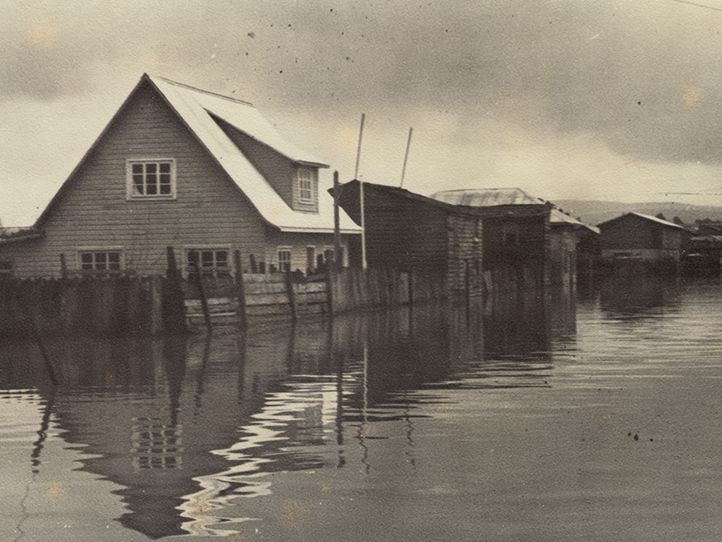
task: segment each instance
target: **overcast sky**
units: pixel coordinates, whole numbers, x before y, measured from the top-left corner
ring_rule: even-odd
[[[353,178],[361,113],[366,115],[359,176],[369,182],[399,185],[409,128],[414,130],[403,188],[424,194],[451,188],[516,186],[547,200],[575,198],[629,201],[693,201],[722,206],[722,0],[702,0],[693,4],[676,0],[448,0],[443,2],[379,1],[178,0],[166,3],[134,0],[0,0],[0,220],[4,226],[31,225],[145,72],[252,102],[286,138],[330,165],[325,182],[336,168],[345,182]]]

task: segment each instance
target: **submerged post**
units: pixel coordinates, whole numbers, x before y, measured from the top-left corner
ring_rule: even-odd
[[[61,277],[63,279],[67,279],[67,268],[66,264],[65,255],[61,252],[59,256],[60,257]]]
[[[285,281],[289,303],[290,307],[291,317],[294,322],[297,320],[297,312],[296,297],[294,291],[292,276],[292,272],[285,272]]]
[[[193,266],[195,270],[194,276],[200,299],[202,311],[208,332],[211,333],[212,329],[211,319],[209,310],[200,267],[198,261],[198,256],[195,250],[191,258]]]
[[[167,246],[167,265],[166,280],[161,302],[163,327],[166,332],[177,333],[181,333],[187,331],[185,323],[185,308],[183,291],[180,282],[180,275],[177,269],[173,246]]]
[[[238,308],[239,326],[245,330],[247,323],[245,291],[243,272],[241,264],[241,253],[239,249],[234,252],[234,262],[237,296]]]

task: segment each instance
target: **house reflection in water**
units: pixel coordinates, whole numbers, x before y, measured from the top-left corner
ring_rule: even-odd
[[[301,322],[258,325],[242,336],[232,330],[217,332],[209,340],[201,336],[122,340],[90,338],[47,341],[46,349],[63,378],[54,400],[53,417],[65,441],[82,450],[82,469],[118,484],[127,512],[118,520],[125,526],[153,538],[186,533],[202,534],[227,533],[234,523],[254,518],[243,518],[242,498],[272,494],[271,473],[307,469],[344,468],[356,460],[370,467],[364,423],[401,420],[408,449],[413,447],[413,422],[430,398],[424,391],[435,388],[545,385],[550,367],[548,348],[557,337],[568,338],[574,335],[574,304],[567,299],[549,306],[549,299],[525,298],[505,306],[501,300],[487,300],[487,305],[453,307],[434,305],[407,307],[398,310]],[[10,374],[20,374],[19,366],[43,367],[36,350],[29,347],[21,357],[16,351],[7,361]]]

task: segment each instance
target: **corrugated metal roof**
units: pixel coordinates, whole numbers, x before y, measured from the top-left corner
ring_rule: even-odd
[[[334,231],[333,210],[333,198],[324,191],[319,190],[319,214],[293,211],[270,184],[253,166],[213,119],[212,114],[252,137],[270,146],[294,162],[308,163],[325,166],[312,157],[284,141],[254,107],[248,103],[210,93],[158,77],[147,76],[237,185],[248,197],[264,219],[269,223],[287,232],[318,232],[329,233]],[[360,228],[341,210],[340,223],[342,233],[360,233]]]
[[[544,200],[531,196],[518,188],[496,188],[492,189],[464,189],[444,191],[434,193],[431,197],[438,200],[455,205],[460,205],[476,207],[481,207],[505,205],[537,205],[546,203]]]
[[[493,188],[489,189],[461,189],[437,192],[430,197],[454,205],[478,207],[487,207],[505,205],[537,205],[549,203],[541,199],[533,196],[518,188]],[[550,214],[550,224],[568,224],[587,228],[598,234],[600,229],[585,224],[556,208],[552,207]]]

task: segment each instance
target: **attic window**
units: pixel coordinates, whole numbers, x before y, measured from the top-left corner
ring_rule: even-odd
[[[128,197],[133,199],[143,198],[171,199],[175,197],[175,164],[173,160],[128,160],[127,165],[127,173]]]
[[[313,200],[313,175],[311,170],[307,169],[300,169],[297,171],[298,187],[298,193],[299,201],[310,202]]]

